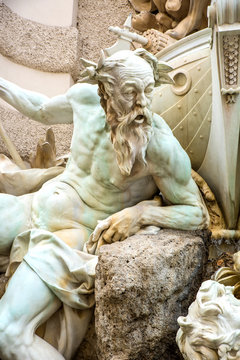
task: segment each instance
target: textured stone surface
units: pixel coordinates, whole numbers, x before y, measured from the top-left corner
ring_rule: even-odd
[[[5,291],[5,288],[8,281],[8,280],[7,276],[6,278],[4,274],[0,274],[0,298],[2,297]]]
[[[11,139],[24,160],[27,160],[31,152],[36,153],[37,143],[40,138],[45,138],[46,131],[49,126],[43,125],[24,116],[23,116],[14,110],[7,108],[0,103],[0,119],[8,135]],[[57,155],[62,155],[68,153],[71,141],[72,131],[72,125],[56,125],[52,126],[54,133],[56,141],[56,145]],[[3,153],[9,156],[9,154],[0,136],[0,153]]]
[[[6,5],[0,3],[0,53],[17,63],[19,63],[26,66],[44,71],[55,72],[62,72],[67,73],[72,71],[77,59],[78,30],[74,27],[50,26],[45,25],[25,19],[12,12]]]
[[[193,300],[201,282],[204,265],[206,261],[206,252],[203,240],[194,233],[168,230],[162,230],[156,235],[136,235],[120,243],[103,246],[100,253],[96,276],[96,332],[98,340],[98,360],[130,360],[155,359],[168,360],[181,359],[175,343],[175,336],[178,328],[177,323],[178,316],[186,314],[188,307]]]
[[[133,10],[128,0],[123,0],[119,1],[113,0],[107,0],[95,1],[93,5],[93,0],[79,0],[78,20],[77,24],[79,32],[79,54],[80,56],[93,61],[98,61],[100,54],[100,50],[111,46],[117,41],[117,37],[108,31],[108,26],[122,26],[129,14],[133,12]],[[77,77],[77,72],[74,77]],[[77,65],[76,69],[78,69]]]

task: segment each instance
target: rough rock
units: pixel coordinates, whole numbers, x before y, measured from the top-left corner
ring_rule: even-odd
[[[17,150],[21,156],[24,160],[28,160],[31,153],[36,153],[37,145],[38,141],[46,136],[46,132],[49,127],[48,125],[44,125],[28,118],[22,115],[16,111],[6,107],[0,104],[0,120],[6,132],[13,142]],[[51,126],[54,132],[56,143],[57,156],[60,156],[69,153],[69,149],[71,141],[73,128],[72,124],[60,124]],[[5,155],[10,156],[8,151],[1,138],[0,139],[0,153],[7,154]]]
[[[199,236],[192,232],[162,230],[156,235],[136,235],[122,242],[103,246],[100,253],[96,274],[96,299],[95,322],[97,338],[97,355],[99,360],[137,360],[150,359],[172,360],[181,358],[175,343],[175,336],[178,328],[177,319],[180,315],[185,315],[190,304],[193,300],[201,283],[205,263],[207,259],[207,252],[203,239]]]
[[[9,278],[5,276],[5,275],[1,273],[0,276],[0,298],[2,297],[5,291],[5,288],[9,279]]]

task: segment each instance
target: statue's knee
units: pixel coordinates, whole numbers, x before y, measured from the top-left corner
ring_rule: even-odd
[[[6,323],[5,318],[4,321],[0,320],[0,357],[5,356],[7,359],[14,355],[14,353],[17,353],[20,346],[24,345],[24,333],[25,333],[24,329],[19,327],[18,324],[13,321],[8,323]]]

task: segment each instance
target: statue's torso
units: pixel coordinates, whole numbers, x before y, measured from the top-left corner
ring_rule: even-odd
[[[74,130],[71,147],[71,155],[64,173],[57,177],[56,179],[66,183],[74,189],[79,203],[79,208],[76,206],[76,222],[92,229],[96,226],[97,221],[105,218],[114,213],[123,209],[134,205],[144,200],[151,199],[158,189],[153,178],[154,175],[161,179],[161,187],[166,188],[166,182],[169,183],[169,175],[172,171],[169,167],[169,156],[177,157],[184,151],[178,146],[176,146],[176,141],[167,125],[160,117],[154,115],[153,128],[153,135],[150,141],[147,151],[147,164],[146,166],[138,161],[136,161],[129,176],[122,175],[118,166],[114,149],[110,139],[110,134],[105,118],[105,114],[100,104],[98,95],[94,86],[87,85],[86,92],[78,94],[78,85],[76,85],[72,94],[70,92],[69,99],[73,110],[74,118]],[[42,192],[43,199],[39,198],[39,202],[43,202],[47,200],[49,205],[51,199]],[[51,188],[49,195],[55,190]]]
[[[151,198],[156,192],[157,188],[148,170],[144,165],[137,163],[134,166],[130,176],[123,176],[120,171],[118,166],[114,149],[110,139],[110,134],[106,123],[104,111],[100,105],[98,95],[96,95],[96,103],[93,99],[91,104],[82,104],[76,93],[76,97],[70,99],[74,115],[74,131],[71,148],[71,157],[63,174],[58,177],[59,180],[66,182],[72,186],[77,192],[85,204],[90,208],[103,213],[103,218],[122,209],[136,204],[140,201]]]
[[[117,163],[116,156],[113,146],[110,140],[110,135],[105,128],[105,121],[104,119],[103,129],[99,131],[89,124],[89,131],[81,131],[81,128],[74,136],[71,158],[64,173],[60,177],[73,186],[77,191],[82,199],[91,207],[110,213],[115,212],[149,198],[156,192],[156,186],[147,168],[137,162],[133,168],[132,173],[128,176],[123,176],[120,171]],[[77,143],[77,148],[74,147]]]

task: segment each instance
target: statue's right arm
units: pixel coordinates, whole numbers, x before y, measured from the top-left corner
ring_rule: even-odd
[[[4,79],[0,78],[0,98],[2,99],[12,106],[24,115],[32,119],[37,121],[48,125],[64,123],[73,123],[73,117],[72,108],[70,104],[66,95],[61,95],[50,98],[42,94],[37,93],[32,91],[26,90]]]

